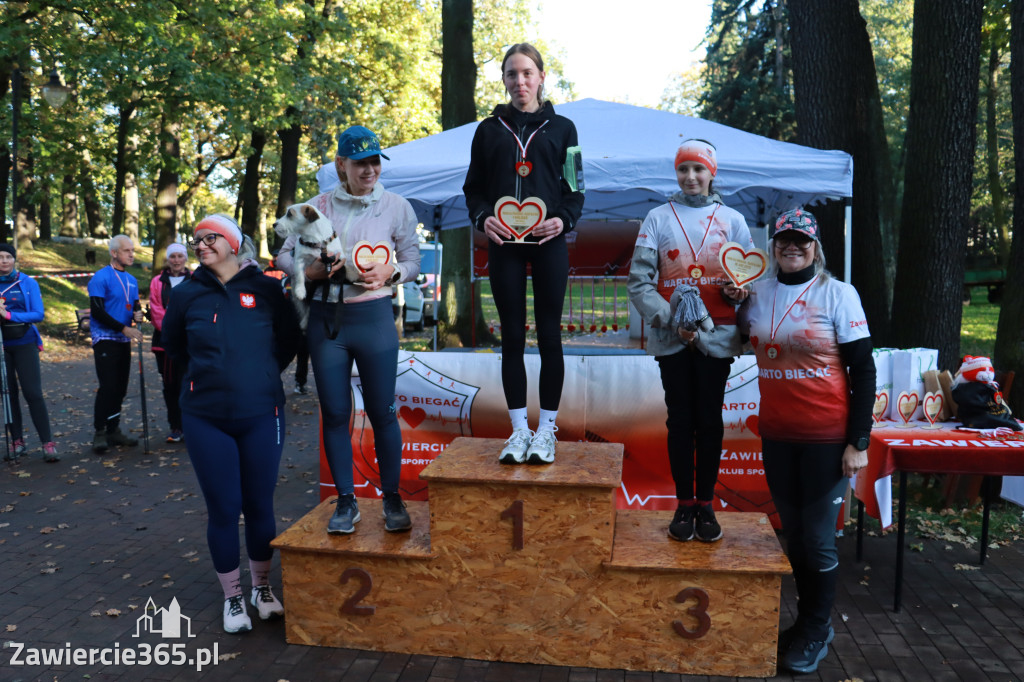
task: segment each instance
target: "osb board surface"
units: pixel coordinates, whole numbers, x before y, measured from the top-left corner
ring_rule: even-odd
[[[554,464],[546,465],[506,465],[498,463],[498,457],[505,443],[503,439],[491,439],[458,437],[420,473],[420,478],[428,481],[439,480],[472,482],[519,483],[548,486],[589,486],[617,488],[621,481],[623,445],[614,443],[561,442],[557,444]]]
[[[429,528],[429,502],[405,501],[413,526],[410,532],[389,533],[384,530],[382,500],[370,498],[358,498],[361,521],[355,524],[355,532],[348,535],[331,535],[326,532],[327,523],[334,511],[336,497],[332,497],[320,504],[272,541],[271,546],[283,551],[295,550],[332,554],[351,554],[385,556],[399,556],[415,559],[427,559],[432,557]]]
[[[723,530],[723,537],[719,542],[707,543],[695,539],[688,542],[678,542],[667,537],[667,529],[673,515],[673,511],[619,510],[616,515],[613,554],[608,566],[612,568],[637,569],[658,569],[688,571],[790,574],[791,569],[774,531],[765,513],[726,512],[715,515]]]
[[[581,611],[567,613],[567,618],[601,622],[604,613],[613,612],[608,635],[587,641],[587,666],[661,671],[695,675],[770,677],[774,675],[778,632],[781,576],[722,573],[610,570],[605,572],[588,599],[580,601]],[[695,639],[683,638],[674,630],[673,621],[679,621],[684,628],[692,632],[698,629],[700,608],[697,598],[682,592],[688,588],[704,590],[708,599],[705,611],[710,627],[704,635]]]
[[[615,513],[614,491],[602,488],[567,488],[528,485],[470,484],[434,481],[431,485],[431,518],[434,552],[451,551],[457,560],[457,569],[475,574],[492,568],[513,573],[525,566],[541,567],[551,580],[560,580],[559,576],[581,572],[586,575],[594,575],[611,556]],[[514,548],[515,524],[507,513],[517,501],[522,501],[522,549]],[[519,577],[512,576],[513,583],[522,584],[534,578],[528,572]]]

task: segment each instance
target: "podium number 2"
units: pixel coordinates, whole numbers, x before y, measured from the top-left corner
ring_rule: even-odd
[[[500,519],[511,519],[513,523],[513,548],[521,551],[524,547],[524,504],[523,500],[517,500],[500,514]]]
[[[360,584],[360,588],[350,597],[345,601],[340,610],[344,614],[371,616],[375,613],[375,606],[365,606],[359,605],[360,601],[369,594],[372,588],[372,578],[368,572],[364,569],[355,567],[350,567],[343,572],[340,581],[343,585],[348,582],[350,578],[355,578]]]
[[[679,620],[673,620],[672,625],[678,635],[687,639],[697,639],[704,636],[710,630],[711,620],[707,612],[707,608],[709,604],[709,594],[701,588],[689,587],[679,592],[674,600],[678,603],[684,603],[692,599],[696,599],[697,605],[689,608],[685,611],[696,618],[698,624],[695,629],[689,629]]]

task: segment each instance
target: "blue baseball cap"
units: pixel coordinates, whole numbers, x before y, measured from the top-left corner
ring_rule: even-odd
[[[354,160],[358,160],[376,155],[389,160],[387,156],[382,153],[379,140],[373,132],[364,126],[355,125],[350,127],[339,135],[337,156],[341,156]]]

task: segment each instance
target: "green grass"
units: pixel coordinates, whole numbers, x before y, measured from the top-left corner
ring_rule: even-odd
[[[961,327],[961,356],[968,354],[973,355],[979,355],[991,358],[994,352],[995,339],[1000,309],[1000,305],[986,302],[964,306]],[[984,298],[976,294],[975,300]]]

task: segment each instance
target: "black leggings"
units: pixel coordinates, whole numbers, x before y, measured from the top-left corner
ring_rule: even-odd
[[[120,422],[122,404],[127,391],[131,370],[131,343],[101,339],[93,345],[94,359],[99,386],[94,405],[94,428],[98,431],[104,430],[109,434],[117,430]]]
[[[47,443],[53,441],[46,404],[42,393],[39,353],[38,347],[33,343],[4,347],[7,380],[10,394],[12,432],[15,441],[23,438],[23,424],[19,398],[19,387],[28,404],[31,418],[42,443]]]
[[[564,234],[543,245],[527,244],[497,244],[489,242],[489,273],[492,295],[499,314],[501,326],[502,380],[507,405],[510,410],[527,407],[527,382],[524,358],[526,335],[526,290],[527,264],[531,266],[538,347],[541,360],[539,383],[540,409],[554,411],[558,410],[564,379],[564,363],[561,344],[561,319],[568,277],[568,252]]]
[[[668,417],[667,449],[678,501],[689,502],[693,497],[706,502],[712,500],[719,470],[724,429],[722,417],[722,406],[732,358],[716,358],[707,356],[695,349],[687,348],[675,354],[657,357],[664,391]]]
[[[163,395],[168,415],[168,420],[171,430],[182,430],[182,415],[180,407],[180,396],[182,384],[184,377],[184,367],[182,362],[175,363],[164,350],[153,350],[156,360],[157,369],[162,379]]]
[[[848,480],[842,474],[842,459],[845,443],[804,443],[784,442],[762,439],[763,459],[766,478],[776,509],[779,514],[799,597],[797,627],[814,639],[823,639],[826,634],[835,597],[838,556],[835,537],[837,518],[843,501]]]

